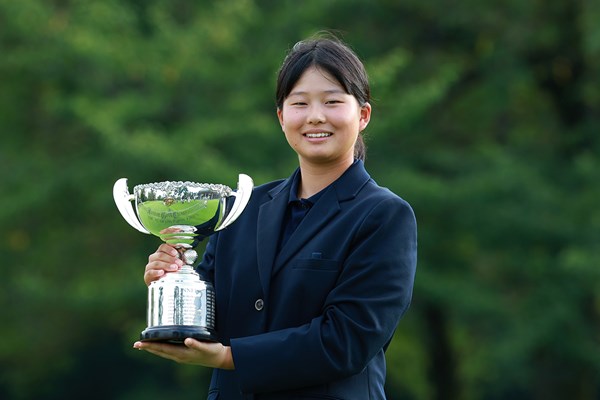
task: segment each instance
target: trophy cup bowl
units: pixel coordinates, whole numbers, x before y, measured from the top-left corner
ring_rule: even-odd
[[[224,185],[189,182],[174,182],[168,181],[134,186],[134,193],[130,194],[127,185],[127,177],[117,180],[113,188],[113,197],[122,216],[130,225],[142,233],[154,235],[176,248],[184,264],[178,271],[165,274],[161,279],[153,282],[148,286],[147,327],[140,335],[142,341],[161,341],[175,343],[180,343],[188,337],[204,341],[219,341],[215,327],[215,295],[213,285],[205,280],[194,270],[193,265],[197,258],[195,247],[205,238],[227,227],[237,219],[248,203],[253,187],[253,180],[248,176],[240,173],[236,192]]]

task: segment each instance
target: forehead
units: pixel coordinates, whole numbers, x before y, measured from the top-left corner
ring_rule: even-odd
[[[289,95],[301,94],[308,92],[339,92],[347,94],[342,86],[331,74],[324,70],[316,67],[311,67],[304,71],[292,89]]]

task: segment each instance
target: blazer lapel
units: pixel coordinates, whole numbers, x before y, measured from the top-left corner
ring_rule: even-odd
[[[266,298],[268,295],[272,269],[276,255],[278,244],[278,240],[281,235],[283,220],[288,200],[288,187],[291,183],[291,179],[287,179],[269,192],[271,199],[260,206],[258,215],[257,234],[257,259],[260,279],[263,289]]]

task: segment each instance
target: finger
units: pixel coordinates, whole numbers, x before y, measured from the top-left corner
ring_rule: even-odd
[[[178,270],[184,264],[180,260],[171,258],[164,261],[152,261],[147,264],[145,268],[144,275],[144,280],[147,285],[163,276],[168,272],[174,272]]]
[[[174,271],[178,270],[183,265],[183,261],[179,259],[176,255],[178,254],[176,250],[169,246],[161,246],[162,250],[159,248],[156,252],[151,254],[148,258],[148,263],[146,264],[145,271],[158,270],[163,270],[163,272],[167,272]],[[166,252],[161,250],[170,251],[170,253],[166,253]],[[150,276],[155,276],[153,272]],[[160,273],[161,276],[164,273]]]
[[[144,274],[144,282],[145,282],[147,286],[154,281],[155,281],[165,275],[166,271],[162,269],[152,269],[150,270],[146,270]]]
[[[166,253],[164,252],[158,251],[154,253],[153,253],[148,256],[148,261],[151,262],[157,262],[176,263],[177,260],[181,260],[178,256],[177,252],[175,252],[175,255],[171,253]]]
[[[193,338],[186,338],[184,341],[184,345],[189,348],[192,349],[207,353],[212,353],[216,351],[215,346],[223,346],[219,343],[202,341],[197,340]]]
[[[186,338],[184,341],[184,345],[189,348],[191,349],[200,350],[199,346],[200,342],[192,338]]]
[[[179,267],[183,266],[183,262],[181,260],[174,258],[168,258],[156,259],[152,259],[146,264],[145,271],[154,270],[175,270],[179,269]]]
[[[179,252],[172,246],[166,243],[163,243],[158,247],[157,252],[160,252],[171,255],[172,256],[178,257],[179,256]]]
[[[206,357],[218,357],[223,347],[222,343],[198,341],[192,338],[185,338],[184,345],[188,348],[195,351],[200,352]]]
[[[180,346],[167,344],[163,343],[145,342],[136,342],[133,347],[139,350],[143,350],[158,356],[178,362],[181,362],[185,357],[185,352],[189,350],[184,347]]]

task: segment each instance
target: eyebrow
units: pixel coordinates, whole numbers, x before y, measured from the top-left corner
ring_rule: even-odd
[[[331,90],[326,90],[319,93],[330,94],[347,94],[346,92],[340,89],[335,89]],[[309,92],[303,91],[293,91],[288,94],[288,97],[295,95],[305,95]]]

